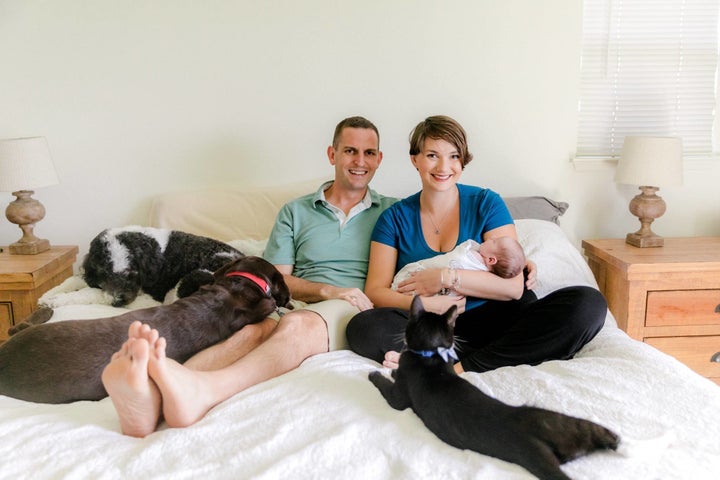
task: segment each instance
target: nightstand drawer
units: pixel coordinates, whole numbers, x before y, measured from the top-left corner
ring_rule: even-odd
[[[7,250],[0,252],[0,344],[8,338],[8,329],[13,326],[23,321],[36,309],[38,300],[49,289],[58,285],[73,274],[73,267],[78,251],[78,246],[54,246],[49,250],[34,255],[10,254]]]
[[[14,325],[13,317],[12,304],[11,302],[7,302],[0,300],[0,343],[3,336],[3,332],[5,332]]]
[[[648,326],[710,325],[720,325],[720,289],[708,289],[706,290],[684,290],[662,291],[649,291],[647,295],[647,305],[645,325]]]
[[[710,362],[710,358],[720,350],[720,313],[716,310],[720,304],[720,237],[690,237],[686,238],[665,238],[665,246],[656,248],[638,248],[627,244],[624,239],[583,240],[582,246],[596,280],[619,327],[627,332],[630,337],[648,343],[680,360],[694,370],[720,384],[720,363]]]
[[[720,351],[720,336],[699,336],[697,337],[664,337],[646,338],[645,343],[649,344],[662,351],[676,358],[699,374],[712,379],[716,381],[720,380],[720,363],[710,361],[711,357],[716,353]]]

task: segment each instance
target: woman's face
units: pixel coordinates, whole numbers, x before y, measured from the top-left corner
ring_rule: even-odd
[[[411,161],[417,169],[421,178],[423,189],[442,191],[446,190],[454,186],[458,182],[463,170],[460,154],[456,147],[452,144],[444,140],[429,138],[425,140],[423,148],[421,152],[415,155],[411,155]]]

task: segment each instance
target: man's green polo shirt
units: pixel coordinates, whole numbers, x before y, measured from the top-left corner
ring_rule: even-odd
[[[330,185],[326,182],[317,192],[300,197],[284,205],[278,214],[263,256],[268,261],[277,265],[294,265],[293,275],[309,281],[325,283],[346,288],[355,287],[363,289],[367,272],[371,233],[378,217],[387,207],[395,203],[398,199],[381,195],[368,188],[369,205],[357,214],[350,216],[343,225],[335,213],[327,207],[323,192]]]

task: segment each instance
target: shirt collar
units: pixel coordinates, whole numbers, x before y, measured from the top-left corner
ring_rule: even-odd
[[[319,204],[329,204],[325,196],[325,191],[334,183],[333,179],[322,184],[315,194],[313,198],[313,205],[316,206]],[[364,208],[368,208],[372,205],[380,205],[380,199],[378,194],[370,188],[368,187],[366,194],[361,202]]]

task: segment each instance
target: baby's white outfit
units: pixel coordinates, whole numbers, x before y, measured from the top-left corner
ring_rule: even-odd
[[[468,240],[458,245],[449,252],[416,262],[413,262],[406,265],[395,275],[391,288],[396,291],[398,284],[410,277],[412,273],[426,269],[435,268],[448,268],[489,271],[487,267],[484,263],[481,256],[476,252],[480,244],[473,240]]]

